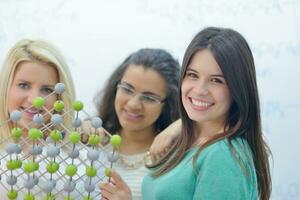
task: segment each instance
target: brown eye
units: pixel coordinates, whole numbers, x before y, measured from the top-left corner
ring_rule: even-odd
[[[191,72],[187,72],[186,75],[187,77],[193,79],[197,79],[198,78],[197,74]]]
[[[223,83],[223,81],[217,78],[212,78],[211,81],[215,83]]]
[[[141,100],[142,101],[146,103],[152,103],[150,104],[154,103],[158,103],[162,102],[154,97],[147,95],[142,95],[140,96]]]
[[[127,85],[118,84],[118,88],[121,89],[122,92],[128,95],[134,95],[135,91],[129,87],[125,86]]]

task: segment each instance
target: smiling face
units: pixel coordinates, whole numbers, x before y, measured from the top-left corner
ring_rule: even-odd
[[[211,130],[216,130],[216,127],[220,128],[224,128],[224,124],[228,115],[231,103],[232,102],[229,90],[226,83],[221,70],[218,64],[210,51],[205,49],[206,50],[201,50],[194,54],[188,66],[181,86],[182,96],[181,96],[183,105],[190,119],[191,119],[197,123],[198,127],[208,126],[214,128]]]
[[[58,76],[57,72],[55,68],[46,64],[40,62],[26,61],[20,63],[16,69],[15,73],[11,87],[9,91],[8,100],[8,111],[9,113],[15,110],[23,111],[21,123],[17,124],[22,127],[22,124],[28,124],[32,122],[33,116],[39,112],[38,110],[33,107],[31,109],[33,99],[38,96],[43,97],[48,95],[54,91],[54,87],[58,80]],[[52,108],[54,103],[56,100],[56,95],[50,95],[46,100],[44,105],[48,110]],[[44,122],[46,122],[51,118],[48,114],[44,119]],[[46,114],[43,110],[41,114]]]
[[[125,87],[118,87],[115,99],[115,109],[122,129],[127,131],[132,132],[154,131],[154,124],[160,115],[164,104],[152,101],[151,99],[147,98],[147,96],[156,99],[164,99],[166,96],[166,83],[163,77],[159,73],[152,69],[147,69],[142,66],[130,65],[125,72],[121,80],[121,84],[127,86]],[[131,92],[130,91],[134,91],[134,94]],[[125,89],[130,88],[131,90]]]

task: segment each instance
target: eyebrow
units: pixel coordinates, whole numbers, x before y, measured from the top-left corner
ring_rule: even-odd
[[[43,85],[43,87],[55,88],[53,87],[55,87],[55,83],[54,85]]]
[[[224,76],[220,74],[213,74],[210,76],[217,77],[224,78]]]
[[[44,84],[41,86],[46,87],[50,87],[54,88],[56,84]],[[29,84],[30,84],[30,82],[26,80],[22,79],[18,79],[15,81],[19,82],[23,82]]]
[[[221,74],[211,74],[211,76],[216,77],[224,78],[225,77]],[[195,73],[199,74],[199,72],[193,69],[190,68],[186,70],[186,72],[191,71]]]
[[[159,98],[161,98],[159,95],[149,91],[140,92],[142,93],[142,94],[151,96]],[[128,83],[124,81],[121,82],[121,83],[126,85],[135,90],[135,87]]]
[[[190,68],[187,68],[186,72],[191,71],[192,71],[198,74],[198,71],[195,70]]]

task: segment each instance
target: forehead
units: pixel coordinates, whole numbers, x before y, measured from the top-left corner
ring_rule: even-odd
[[[131,85],[137,90],[145,92],[146,91],[158,93],[166,93],[166,82],[164,78],[156,71],[150,68],[145,68],[144,66],[138,65],[129,65],[129,66],[126,70],[121,80],[123,82],[125,82]]]
[[[205,72],[213,74],[222,74],[221,68],[219,66],[210,50],[206,49],[202,50],[200,50],[195,53],[192,57],[188,66],[187,69],[192,69],[201,72]]]
[[[14,74],[13,80],[17,80],[18,79],[31,82],[36,81],[46,84],[54,84],[59,81],[58,80],[58,74],[56,68],[47,64],[41,62],[33,61],[26,61],[19,63]]]

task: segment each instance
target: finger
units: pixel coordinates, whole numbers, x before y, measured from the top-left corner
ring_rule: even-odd
[[[104,199],[107,200],[112,199],[113,196],[114,195],[105,190],[101,190],[101,196],[102,198],[100,199]]]
[[[111,171],[111,176],[115,183],[116,187],[120,188],[124,188],[122,187],[127,186],[126,184],[121,177],[116,171],[112,170]]]
[[[87,133],[81,133],[80,137],[81,135],[81,141],[84,145],[85,144],[88,142],[89,136]]]
[[[104,129],[102,127],[98,129],[98,133],[101,138],[102,138],[106,135]]]
[[[153,163],[156,163],[159,158],[157,154],[151,154],[151,159]]]
[[[158,140],[158,136],[157,135],[153,142],[151,146],[150,147],[149,152],[154,155],[157,153],[160,148],[158,147],[162,146],[160,144],[160,140]]]
[[[111,183],[107,183],[102,182],[99,186],[101,191],[106,191],[112,194],[116,192],[117,190],[117,188],[113,185]]]
[[[110,176],[109,183],[110,183],[115,186],[116,185],[115,180],[111,177]]]
[[[109,142],[109,138],[106,134],[103,128],[102,127],[98,129],[98,134],[101,139],[101,143],[103,146],[107,144]]]

